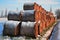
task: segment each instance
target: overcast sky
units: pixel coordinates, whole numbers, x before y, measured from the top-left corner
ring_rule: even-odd
[[[60,8],[60,0],[0,0],[0,13],[3,9],[4,11],[7,7],[7,10],[9,10],[13,11],[11,10],[16,11],[16,9],[17,7],[19,11],[24,9],[23,8],[24,3],[25,3],[29,2],[27,3],[32,2],[33,3],[34,2],[38,3],[40,5],[48,11],[50,10],[50,5],[52,8],[53,13],[56,9]]]

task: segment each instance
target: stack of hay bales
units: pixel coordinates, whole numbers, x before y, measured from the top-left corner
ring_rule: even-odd
[[[8,16],[8,20],[10,20],[6,22],[4,26],[4,34],[10,35],[14,35],[14,36],[19,34],[20,35],[29,36],[33,36],[37,38],[39,34],[40,36],[44,31],[45,29],[46,31],[46,28],[50,27],[48,26],[55,22],[55,16],[54,18],[53,13],[49,12],[48,12],[43,8],[41,7],[43,6],[36,4],[38,3],[25,3],[23,6],[23,11],[21,11],[18,13],[13,12],[9,12]]]
[[[16,12],[10,11],[8,14],[8,18],[7,16],[8,20],[8,21],[5,22],[4,26],[3,35],[14,36],[18,36],[20,33],[21,21],[21,16],[20,12]]]
[[[35,17],[34,15],[35,19],[34,21],[38,24],[37,25],[36,29],[37,27],[36,31],[38,28],[38,31],[36,33],[36,38],[38,34],[39,35],[42,35],[40,34],[44,33],[45,30],[50,27],[50,25],[54,23],[56,21],[54,16],[52,12],[49,12],[45,10],[42,6],[35,3],[25,3],[23,7],[24,11],[30,11],[31,14],[31,12],[34,13]],[[31,11],[34,10],[34,12]],[[32,16],[31,15],[31,17],[32,17]]]

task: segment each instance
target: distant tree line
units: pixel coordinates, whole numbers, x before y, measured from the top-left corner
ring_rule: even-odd
[[[0,16],[0,18],[7,17],[7,13],[8,15],[7,10],[6,8],[5,13],[2,9]]]

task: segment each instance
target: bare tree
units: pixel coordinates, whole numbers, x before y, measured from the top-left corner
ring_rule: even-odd
[[[2,18],[3,16],[3,11],[2,9],[1,16]]]
[[[7,17],[7,9],[6,7],[5,13],[5,17]]]
[[[55,12],[55,13],[57,17],[57,19],[60,19],[60,9],[57,9]]]

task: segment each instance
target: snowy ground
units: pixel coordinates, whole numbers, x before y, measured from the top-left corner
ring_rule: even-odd
[[[5,21],[9,19],[6,18],[0,18],[0,21]]]
[[[50,40],[60,40],[60,22],[59,20],[56,26],[55,24],[55,28],[53,30],[52,34],[50,38]]]

